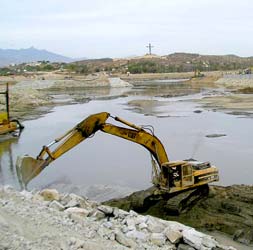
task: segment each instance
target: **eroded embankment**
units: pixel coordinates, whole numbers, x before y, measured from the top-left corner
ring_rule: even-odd
[[[253,186],[239,185],[235,185],[226,187],[215,186],[211,186],[208,196],[202,198],[191,208],[176,216],[171,215],[169,210],[167,208],[167,204],[170,200],[162,199],[155,202],[147,202],[147,198],[151,193],[151,189],[133,193],[133,194],[124,198],[106,202],[106,204],[118,207],[127,210],[133,209],[138,212],[155,216],[168,220],[174,220],[196,228],[201,230],[218,231],[228,234],[236,241],[244,244],[253,246]]]

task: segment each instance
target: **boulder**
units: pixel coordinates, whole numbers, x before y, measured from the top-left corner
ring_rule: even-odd
[[[64,212],[68,213],[69,214],[75,214],[83,217],[87,217],[89,215],[90,211],[86,209],[82,208],[74,207],[69,207],[71,208],[67,208]]]
[[[148,227],[148,225],[147,224],[143,222],[144,223],[140,223],[138,226],[138,228],[141,230],[149,228]]]
[[[173,230],[173,227],[167,227],[163,232],[164,234],[171,243],[175,244],[180,242],[180,241],[183,237],[182,233],[178,231]]]
[[[212,237],[197,231],[194,229],[192,228],[188,230],[184,230],[182,233],[184,242],[198,250],[209,250],[214,249],[217,245],[217,241]]]
[[[95,218],[96,220],[100,220],[105,218],[106,216],[104,212],[103,214],[103,212],[96,209],[94,209],[90,212],[89,216]]]
[[[141,232],[137,230],[131,230],[133,231],[128,231],[126,234],[127,237],[130,238],[135,239],[133,240],[138,240],[144,242],[146,242],[148,240],[149,236],[148,234]]]
[[[58,201],[60,200],[60,196],[58,191],[55,189],[45,189],[41,191],[40,194],[43,198],[43,199],[47,201],[51,201],[55,200]]]
[[[115,235],[115,240],[122,245],[127,247],[134,248],[135,250],[136,246],[136,243],[131,239],[127,237],[122,233],[121,232],[117,232]]]
[[[165,226],[162,222],[161,224],[161,220],[157,218],[151,216],[147,216],[147,220],[146,223],[148,227],[148,230],[152,233],[159,233],[163,232],[164,228],[165,230]]]
[[[53,200],[49,205],[49,207],[55,209],[59,211],[63,211],[65,208],[61,203],[55,200]]]
[[[113,210],[113,214],[115,218],[125,219],[129,214],[129,213],[124,210],[120,209],[115,207]]]
[[[84,208],[91,207],[89,203],[88,204],[87,200],[82,197],[72,193],[70,194],[68,194],[64,196],[61,200],[61,202],[66,208],[71,207],[79,207]]]
[[[150,237],[150,241],[154,244],[158,246],[163,246],[165,244],[166,240],[166,238],[164,234],[162,233],[152,233]]]
[[[101,205],[97,207],[97,211],[98,210],[102,212],[107,216],[113,216],[113,208],[109,206],[105,205]]]

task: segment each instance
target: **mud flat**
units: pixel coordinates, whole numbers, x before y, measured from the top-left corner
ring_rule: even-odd
[[[253,116],[253,99],[252,94],[245,94],[231,93],[227,93],[227,94],[208,96],[205,97],[199,100],[194,100],[199,103],[206,109],[217,110],[236,115],[247,116]]]
[[[217,95],[212,95],[206,96],[200,100],[197,101],[202,104],[204,108],[223,111],[227,113],[238,115],[252,116],[253,112],[253,97],[252,99],[253,91],[253,79],[252,75],[224,75],[226,76],[221,76],[218,80],[214,81],[217,86],[225,90]]]
[[[52,72],[47,73],[38,73],[28,77],[22,76],[0,77],[0,91],[4,90],[6,81],[10,83],[10,104],[11,116],[19,119],[20,120],[31,119],[50,110],[53,106],[81,102],[88,102],[91,98],[79,97],[75,98],[70,92],[75,89],[83,91],[88,88],[103,91],[110,89],[130,88],[132,87],[132,83],[137,86],[139,81],[150,80],[183,79],[187,80],[188,86],[184,94],[186,95],[206,86],[211,87],[215,86],[214,81],[217,80],[221,73],[219,72],[207,72],[203,78],[191,78],[194,72],[184,73],[152,74],[136,74],[128,76],[122,75],[109,76],[103,73],[85,76],[77,75],[69,75]],[[4,99],[0,95],[0,110],[4,110]],[[174,96],[175,92],[170,95]]]
[[[21,76],[11,77],[0,77],[0,91],[5,91],[5,82],[11,82],[9,89],[11,117],[19,118],[19,120],[32,119],[37,117],[42,114],[49,112],[53,106],[80,102],[88,102],[90,98],[75,99],[75,97],[71,96],[71,90],[82,90],[83,93],[87,89],[99,89],[107,94],[109,89],[113,89],[128,88],[132,86],[131,84],[117,77],[109,77],[104,74],[97,74],[85,76],[77,76],[69,78],[69,77],[50,73],[46,74],[38,75],[34,78],[26,78]],[[5,109],[5,101],[4,96],[0,96],[0,111]],[[43,75],[43,81],[41,78]],[[120,91],[114,91],[118,93]]]

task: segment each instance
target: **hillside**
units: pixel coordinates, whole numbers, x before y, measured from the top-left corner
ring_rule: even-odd
[[[73,59],[45,50],[40,50],[33,47],[29,47],[31,48],[23,49],[0,49],[0,67],[6,66],[10,64],[19,64],[29,62],[43,61],[58,62],[69,62]]]
[[[109,59],[111,58],[104,59],[90,60],[86,60],[75,62],[75,64],[80,65],[85,65],[92,69],[102,69],[108,71],[113,71],[125,73],[128,71],[131,73],[159,73],[182,72],[186,72],[193,71],[196,69],[203,71],[228,70],[234,70],[243,69],[253,66],[253,57],[241,57],[234,55],[203,55],[191,53],[175,53],[167,55],[162,56],[152,55],[146,55],[138,57],[123,58],[117,59]]]

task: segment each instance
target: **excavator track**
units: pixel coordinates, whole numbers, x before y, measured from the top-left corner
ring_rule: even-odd
[[[168,199],[167,204],[166,202],[165,208],[167,213],[173,215],[178,215],[181,213],[185,212],[191,208],[192,208],[195,203],[202,198],[206,197],[209,193],[209,189],[208,185],[203,185],[203,186],[180,193]]]

